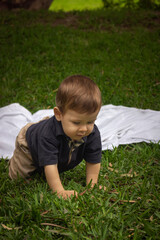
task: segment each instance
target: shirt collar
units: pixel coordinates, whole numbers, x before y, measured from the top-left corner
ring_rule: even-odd
[[[62,135],[66,136],[63,130],[62,126],[61,121],[57,121],[57,119],[55,117],[54,115],[53,120],[55,127],[55,134],[57,138],[58,136]]]

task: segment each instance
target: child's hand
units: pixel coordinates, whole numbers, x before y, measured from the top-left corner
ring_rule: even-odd
[[[83,191],[84,192],[79,193],[80,196],[84,195],[85,193],[92,190],[94,186],[91,186],[90,188]],[[108,189],[104,186],[99,185],[98,187],[101,191],[101,189],[105,191]]]
[[[58,193],[59,198],[60,196],[64,198],[65,199],[73,197],[71,196],[76,196],[77,198],[78,194],[76,191],[72,190],[65,190]]]
[[[107,188],[105,186],[99,185],[99,189],[103,189],[105,192]]]
[[[105,191],[106,191],[107,188],[105,186],[99,185],[98,187],[101,191],[101,189]],[[95,185],[91,185],[91,189],[96,185],[95,183]]]

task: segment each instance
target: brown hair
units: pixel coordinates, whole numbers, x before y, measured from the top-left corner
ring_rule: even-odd
[[[89,78],[85,76],[79,75],[72,75],[74,76],[70,76],[63,80],[58,89],[58,91],[56,97],[56,104],[60,111],[64,114],[67,109],[71,109],[76,111],[80,113],[92,113],[100,109],[102,101],[101,100],[101,93],[97,85]]]

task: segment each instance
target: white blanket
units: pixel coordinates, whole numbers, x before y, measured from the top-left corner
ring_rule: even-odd
[[[102,150],[110,149],[111,150],[121,144],[127,144],[140,142],[144,141],[150,143],[148,142],[158,143],[160,140],[160,111],[146,110],[121,106],[105,105],[101,109],[97,118],[96,123],[99,129],[101,134],[102,144]],[[40,120],[46,116],[53,116],[53,110],[42,110],[38,111],[32,115],[27,109],[17,103],[14,103],[7,106],[0,108],[0,157],[9,158],[12,156],[14,150],[15,142],[16,137],[20,129],[26,124],[30,122],[36,122]]]

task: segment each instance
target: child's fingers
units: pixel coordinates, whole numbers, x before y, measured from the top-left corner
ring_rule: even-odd
[[[107,188],[105,186],[101,186],[100,184],[99,189],[102,189],[106,191]]]
[[[76,196],[77,198],[78,194],[76,191],[72,190],[66,190],[64,191],[59,193],[58,195],[60,198],[60,196],[64,198],[65,199],[73,197],[71,196]]]
[[[86,192],[91,190],[92,188],[88,189],[87,189],[80,193],[78,194],[81,196],[83,196]],[[99,188],[101,191],[101,189],[105,191],[108,189],[104,186],[101,186],[100,184]]]

